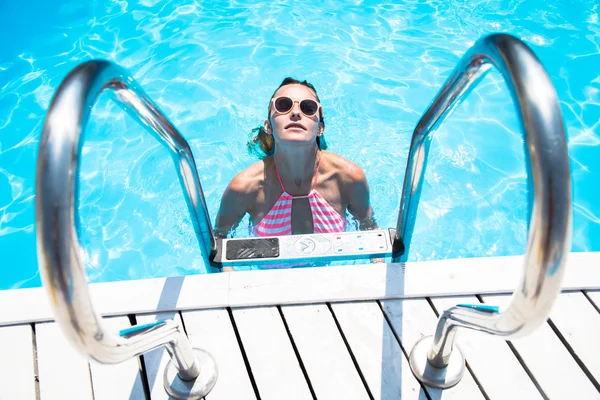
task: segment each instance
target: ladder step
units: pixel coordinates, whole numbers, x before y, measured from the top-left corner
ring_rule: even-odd
[[[254,238],[224,239],[219,242],[219,249],[215,257],[214,262],[222,266],[248,264],[250,260],[254,264],[280,263],[284,261],[295,261],[306,260],[324,262],[331,260],[369,258],[375,256],[383,257],[392,253],[392,242],[395,232],[391,229],[352,232],[291,235],[262,238]]]

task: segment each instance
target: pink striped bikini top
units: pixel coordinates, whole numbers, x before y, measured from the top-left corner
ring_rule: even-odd
[[[292,233],[292,200],[295,198],[308,198],[312,216],[313,222],[314,233],[333,233],[345,231],[346,225],[346,219],[335,210],[316,190],[317,176],[321,160],[320,159],[315,172],[313,187],[308,195],[300,196],[292,196],[286,192],[276,166],[275,170],[283,192],[278,199],[272,208],[263,218],[260,222],[253,227],[254,233],[258,236],[277,236],[288,235]]]

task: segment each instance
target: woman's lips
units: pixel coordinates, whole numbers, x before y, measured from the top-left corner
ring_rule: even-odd
[[[303,125],[296,123],[291,123],[286,126],[285,129],[297,128],[298,129],[306,130],[306,129]]]

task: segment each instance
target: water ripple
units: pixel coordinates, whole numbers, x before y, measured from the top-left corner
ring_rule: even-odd
[[[461,56],[480,36],[492,32],[508,32],[525,40],[541,59],[557,89],[567,129],[574,189],[573,251],[600,251],[599,192],[597,188],[600,111],[600,76],[594,66],[600,63],[599,7],[594,0],[580,0],[576,8],[569,2],[462,0],[409,0],[390,5],[370,0],[341,3],[333,0],[298,4],[287,0],[259,3],[247,0],[183,1],[113,1],[86,3],[67,1],[57,7],[37,0],[34,8],[9,4],[4,11],[2,29],[12,33],[0,61],[0,258],[28,266],[0,273],[0,289],[40,285],[35,260],[34,206],[35,160],[45,112],[61,79],[78,63],[94,58],[110,59],[127,68],[190,142],[213,221],[225,186],[235,174],[255,161],[246,151],[247,134],[264,120],[268,98],[281,79],[289,74],[315,83],[323,104],[327,124],[326,135],[332,150],[363,166],[369,180],[376,217],[382,228],[395,226],[410,137],[420,117]],[[166,150],[103,94],[95,105],[86,131],[80,175],[81,242],[90,280],[97,281],[201,273],[204,269],[172,160]],[[493,71],[434,135],[412,246],[411,260],[523,254],[526,240],[527,194],[523,140],[508,91],[499,73]],[[239,226],[236,235],[245,235],[247,219]],[[14,259],[17,246],[27,259]]]

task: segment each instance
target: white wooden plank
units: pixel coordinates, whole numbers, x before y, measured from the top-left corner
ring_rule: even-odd
[[[523,256],[512,257],[491,257],[472,259],[459,259],[400,264],[373,264],[331,268],[308,268],[237,272],[231,274],[229,303],[231,307],[271,304],[300,304],[380,299],[413,298],[422,298],[428,296],[491,293],[512,293],[517,285],[522,274]],[[567,259],[568,266],[563,283],[563,289],[593,287],[600,287],[600,268],[595,267],[600,263],[600,253],[571,253]],[[431,276],[437,277],[432,281]]]
[[[369,397],[365,387],[345,345],[343,339],[327,306],[322,304],[319,305],[284,306],[282,310],[295,344],[297,348],[317,398],[321,400],[332,399],[368,399]]]
[[[171,400],[171,398],[166,392],[163,387],[164,381],[164,372],[167,364],[171,358],[163,346],[144,354],[143,358],[150,392],[150,396],[152,400]],[[144,314],[136,315],[136,321],[138,325],[150,323],[156,320],[172,319],[181,323],[181,319],[178,312],[163,312],[155,314]]]
[[[193,347],[208,351],[216,360],[219,376],[215,386],[206,398],[210,400],[227,400],[231,399],[242,400],[256,399],[255,395],[229,315],[226,309],[213,309],[209,310],[192,311],[182,313],[187,333]]]
[[[313,399],[293,349],[278,309],[274,307],[259,307],[257,308],[244,308],[232,310],[235,322],[257,386],[260,397],[264,400],[277,399]]]
[[[491,399],[510,399],[514,398],[533,399],[542,399],[541,395],[504,340],[476,331],[465,329],[460,329],[456,337],[457,343],[466,359],[484,390]],[[458,304],[464,303],[479,304],[478,298],[470,297],[433,298],[433,302],[439,313]],[[429,334],[433,334],[436,329],[432,329]]]
[[[382,312],[377,303],[373,302],[365,302],[361,303],[341,303],[332,305],[333,310],[372,394],[375,399],[428,399],[425,393],[411,371],[408,362],[384,317]]]
[[[59,327],[56,323],[41,323],[36,325],[36,334],[40,396],[42,400],[62,400],[67,399],[92,400],[93,398],[89,366],[87,360],[74,349],[67,341]]]
[[[407,354],[409,354],[415,344],[424,336],[431,335],[435,330],[437,323],[437,318],[434,311],[425,299],[414,299],[412,300],[388,300],[382,301],[383,308],[388,317],[390,323],[399,338]],[[432,399],[485,399],[477,385],[470,372],[466,371],[460,383],[451,388],[444,390],[428,387],[427,389]]]
[[[564,293],[559,296],[550,314],[550,318],[578,357],[582,360],[592,375],[600,382],[600,343],[597,338],[600,338],[600,314],[589,301],[581,292],[574,292],[572,293]]]
[[[373,264],[331,268],[315,268],[224,273],[93,284],[90,287],[95,306],[100,314],[107,316],[175,310],[192,310],[202,308],[237,307],[263,305],[298,304],[361,300],[405,298],[419,298],[430,296],[495,293],[512,293],[522,274],[523,256],[430,261],[401,264]],[[0,326],[37,321],[49,321],[54,319],[44,289],[39,288],[0,291]],[[563,290],[600,289],[600,253],[570,253],[567,260],[567,268],[563,284]]]
[[[600,399],[600,395],[591,382],[577,364],[561,341],[552,330],[548,324],[545,323],[526,337],[511,341],[536,380],[542,389],[549,398],[564,399],[578,398],[585,399]],[[510,302],[511,296],[483,296],[485,303],[506,307]]]
[[[115,400],[144,399],[145,395],[139,369],[138,358],[135,357],[118,364],[107,365],[94,362],[90,363],[93,390],[95,400]],[[127,316],[111,317],[104,318],[105,328],[115,334],[120,330],[128,327],[131,325]]]
[[[36,399],[33,336],[33,332],[30,325],[20,325],[0,328],[0,400],[23,399]]]
[[[103,316],[115,316],[131,314],[154,313],[165,311],[194,309],[212,307],[223,307],[228,306],[229,286],[229,273],[216,273],[210,274],[97,283],[90,284],[90,294],[96,311]],[[29,288],[13,290],[0,290],[0,326],[25,322],[54,321],[54,315],[50,307],[47,294],[44,288]]]

